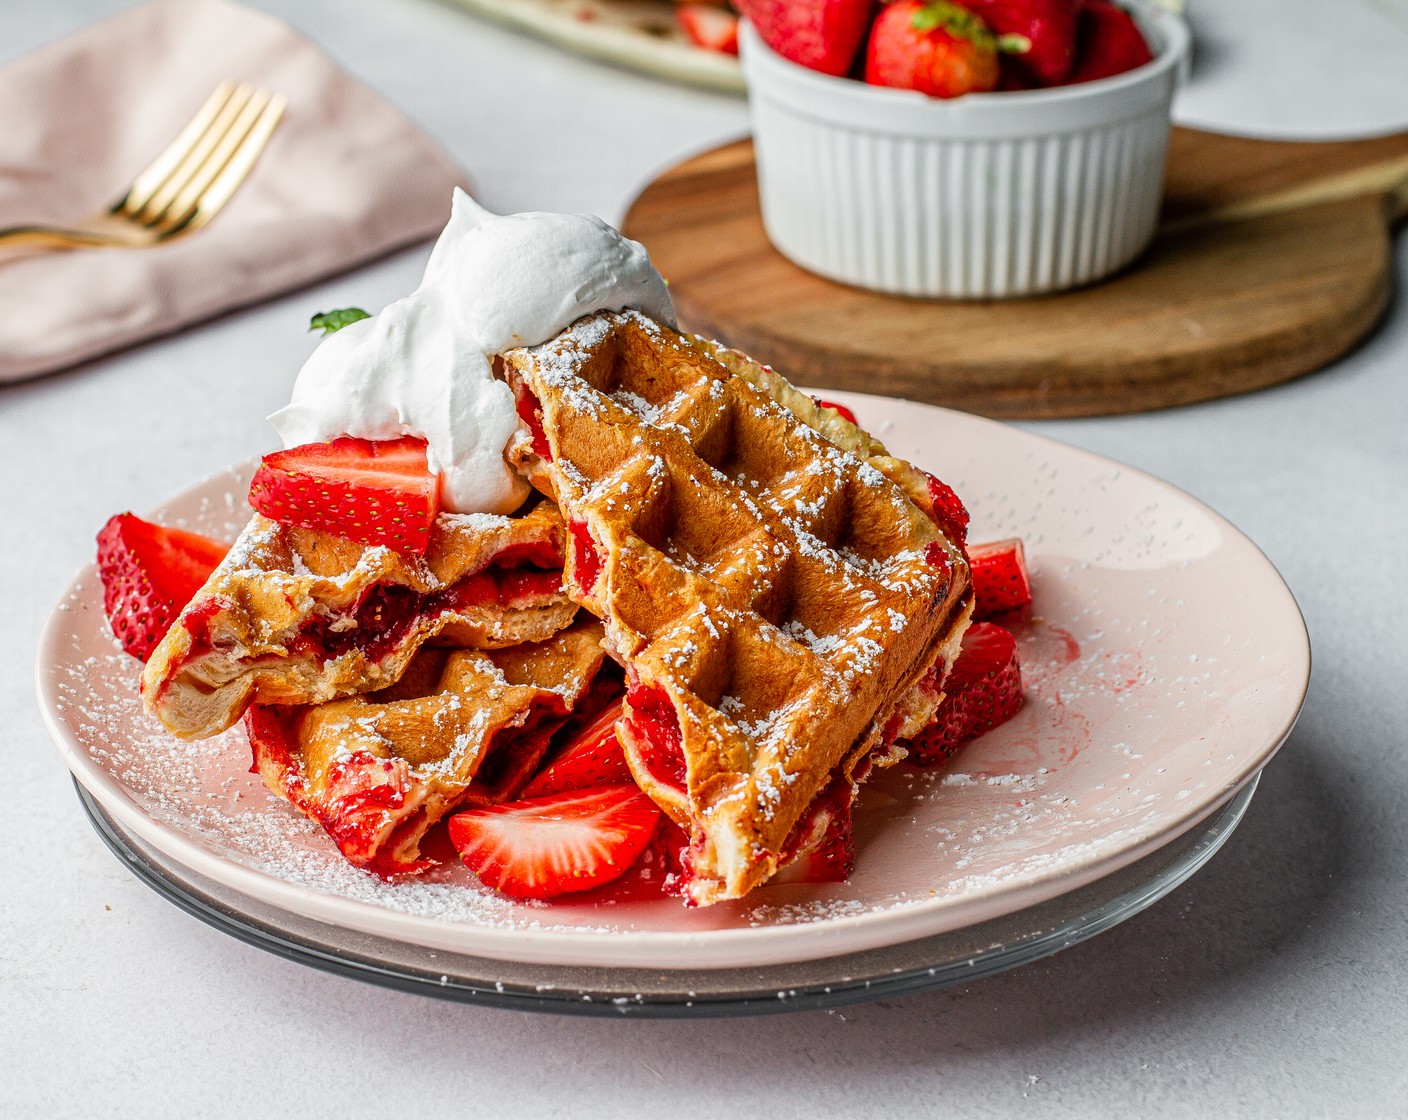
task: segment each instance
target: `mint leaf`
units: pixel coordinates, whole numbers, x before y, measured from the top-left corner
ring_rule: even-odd
[[[316,314],[310,319],[309,331],[323,330],[325,337],[332,334],[354,322],[371,317],[369,313],[360,308],[350,307]]]

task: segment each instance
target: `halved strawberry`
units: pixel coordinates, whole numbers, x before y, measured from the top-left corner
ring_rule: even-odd
[[[963,639],[961,652],[944,682],[945,698],[939,707],[933,723],[908,743],[908,761],[920,765],[942,764],[950,759],[961,746],[1008,720],[1020,709],[1022,702],[1022,685],[1015,640],[1008,631],[992,623],[978,622],[969,627]]]
[[[615,731],[616,724],[623,712],[619,699],[609,704],[589,723],[580,730],[542,771],[522,790],[521,797],[532,798],[558,792],[629,783],[633,780]]]
[[[970,545],[968,551],[975,597],[975,619],[986,619],[1027,606],[1033,599],[1025,560],[1023,543],[1020,538],[1009,538],[997,541]]]
[[[449,819],[449,836],[464,863],[486,885],[514,898],[546,898],[599,886],[623,875],[649,845],[662,814],[656,805],[633,784],[558,793],[459,813]]]
[[[704,49],[732,55],[739,54],[738,37],[738,17],[733,11],[708,4],[696,3],[684,3],[676,6],[675,15],[677,23],[691,42]]]
[[[249,502],[256,510],[275,521],[325,531],[369,546],[385,546],[402,553],[424,553],[429,543],[429,530],[440,508],[441,477],[428,469],[425,440],[409,436],[393,440],[375,441],[345,437],[326,443],[307,444],[265,456],[251,484]]]
[[[198,534],[154,524],[127,512],[111,517],[98,535],[97,567],[104,589],[104,608],[113,631],[125,651],[145,661],[178,616],[226,554],[229,546]]]

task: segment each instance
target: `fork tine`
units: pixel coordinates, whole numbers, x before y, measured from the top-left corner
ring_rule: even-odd
[[[165,234],[181,227],[190,216],[200,196],[219,173],[245,138],[270,99],[270,94],[266,89],[253,90],[235,117],[172,197],[167,200],[162,212],[149,215],[148,224],[159,233]]]
[[[189,216],[177,228],[183,232],[190,232],[202,227],[221,210],[242,183],[266,145],[287,104],[287,97],[281,93],[270,98],[258,117],[218,173],[191,202]]]
[[[239,84],[220,108],[211,124],[205,129],[156,191],[139,208],[127,207],[122,211],[125,216],[147,225],[155,223],[210,156],[222,139],[245,110],[255,90],[247,84]]]
[[[111,209],[112,213],[137,212],[147,203],[209,128],[234,90],[236,84],[227,80],[220,83],[172,142],[165,147],[150,164],[135,176],[125,195]]]

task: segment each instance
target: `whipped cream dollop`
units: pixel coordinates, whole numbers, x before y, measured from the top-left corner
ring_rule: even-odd
[[[505,463],[504,451],[518,424],[512,391],[492,374],[491,358],[504,350],[547,342],[580,317],[594,312],[632,309],[674,327],[673,302],[645,249],[594,216],[544,213],[495,216],[456,188],[450,220],[435,245],[419,288],[372,317],[352,323],[324,339],[298,374],[289,404],[269,417],[287,447],[351,436],[375,440],[417,435],[427,440],[430,469],[443,476],[442,505],[452,512],[511,513],[526,498],[527,484]]]

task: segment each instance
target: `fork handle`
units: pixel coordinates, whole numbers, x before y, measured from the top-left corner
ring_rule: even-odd
[[[114,245],[121,243],[112,236],[75,230],[38,226],[19,226],[0,230],[0,252],[23,249],[61,250]]]

